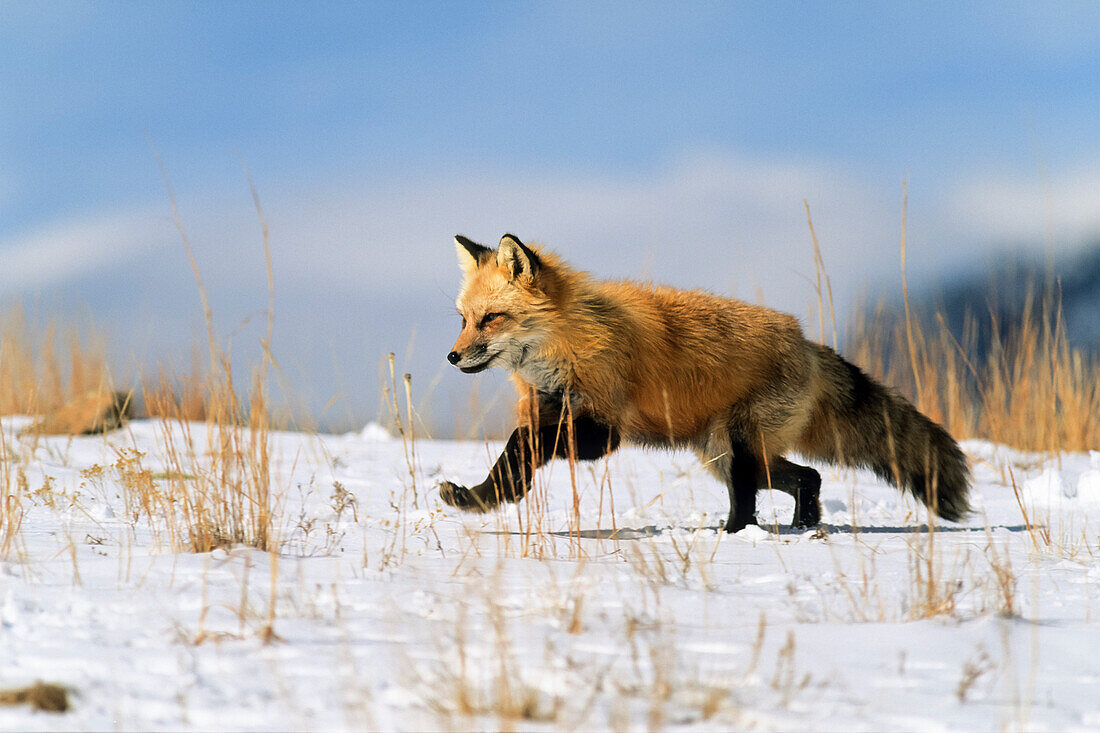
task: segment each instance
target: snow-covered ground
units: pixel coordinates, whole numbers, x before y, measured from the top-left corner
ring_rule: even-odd
[[[62,715],[0,707],[0,728],[7,730],[106,729],[610,729],[1097,730],[1100,719],[1100,453],[1044,458],[974,441],[964,445],[974,467],[973,519],[964,525],[941,525],[929,536],[924,510],[868,474],[822,467],[824,526],[805,532],[787,529],[793,502],[783,495],[760,494],[760,524],[729,537],[718,531],[728,507],[725,491],[686,454],[624,449],[605,462],[580,465],[574,477],[563,461],[542,470],[533,499],[491,515],[464,515],[441,505],[432,487],[442,476],[466,483],[482,480],[498,445],[418,440],[414,454],[376,427],[345,436],[271,435],[272,487],[278,497],[279,553],[236,547],[200,554],[174,552],[154,529],[127,514],[127,488],[115,463],[136,448],[153,474],[169,469],[157,424],[140,421],[105,437],[21,439],[25,418],[2,420],[9,489],[24,510],[17,528],[13,500],[0,509],[0,542],[8,529],[7,552],[0,561],[0,689],[46,680],[71,687],[73,711]]]

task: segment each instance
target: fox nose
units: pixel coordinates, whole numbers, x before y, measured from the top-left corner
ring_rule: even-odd
[[[461,355],[457,351],[453,351],[448,354],[447,359],[452,365],[457,364],[461,358]]]

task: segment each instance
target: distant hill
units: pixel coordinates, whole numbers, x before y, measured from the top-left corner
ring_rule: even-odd
[[[962,278],[946,285],[936,293],[919,296],[915,303],[915,310],[934,324],[935,313],[943,313],[952,333],[961,334],[968,315],[975,317],[981,326],[976,345],[981,352],[988,348],[990,336],[990,314],[994,314],[1003,328],[1008,329],[1019,323],[1029,303],[1035,315],[1041,315],[1045,295],[1049,292],[1053,297],[1052,302],[1061,304],[1065,331],[1072,347],[1100,353],[1100,241],[1054,262],[1053,273],[1049,273],[1042,257],[1020,255],[1003,258],[990,270]]]

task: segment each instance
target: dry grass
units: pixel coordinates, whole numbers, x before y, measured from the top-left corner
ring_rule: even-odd
[[[174,371],[162,365],[156,371],[156,377],[141,380],[140,392],[144,405],[144,414],[150,417],[157,417],[195,421],[205,421],[212,411],[209,404],[211,392],[207,387],[208,379],[204,374],[198,359],[193,359],[189,374],[185,377],[176,376]]]
[[[1022,450],[1055,453],[1100,449],[1100,360],[1070,345],[1063,326],[1061,308],[1053,297],[1043,297],[1037,309],[1032,298],[1016,323],[1000,323],[995,316],[970,316],[961,335],[951,334],[940,314],[933,325],[912,314],[908,323],[881,307],[872,314],[857,317],[847,352],[857,364],[910,398],[920,410],[946,427],[956,438],[981,438]],[[989,347],[980,350],[978,333],[988,334]]]
[[[258,373],[246,400],[241,400],[228,380],[211,380],[206,386],[205,420],[195,424],[182,409],[174,416],[165,415],[158,419],[158,442],[165,469],[155,474],[143,464],[141,454],[123,451],[114,466],[125,489],[128,513],[145,517],[151,527],[161,527],[162,539],[175,550],[206,552],[214,548],[242,544],[266,550],[275,548],[276,504],[272,495],[268,439],[270,429],[263,383]]]
[[[272,493],[269,449],[270,415],[266,394],[269,368],[275,363],[270,350],[274,318],[274,291],[269,234],[257,193],[249,175],[249,183],[261,231],[266,266],[269,301],[261,364],[252,373],[251,388],[243,401],[237,393],[230,353],[218,345],[209,301],[189,239],[179,215],[169,179],[162,166],[172,208],[173,218],[190,261],[207,328],[209,370],[198,391],[193,386],[179,397],[165,390],[168,381],[162,369],[155,389],[145,392],[146,404],[153,403],[161,413],[160,434],[166,459],[167,490],[162,490],[144,477],[132,483],[152,525],[158,515],[181,519],[167,523],[174,547],[205,553],[217,547],[242,544],[273,552],[277,549],[275,502]],[[195,439],[191,421],[200,409],[205,421],[202,440]],[[177,529],[186,527],[186,539]]]
[[[0,706],[30,705],[36,710],[58,713],[67,712],[70,708],[67,688],[59,685],[38,681],[28,687],[0,690]]]
[[[175,551],[206,552],[214,548],[242,544],[266,550],[275,549],[279,516],[271,488],[272,481],[268,443],[271,428],[263,368],[254,371],[251,388],[243,398],[236,390],[228,358],[219,357],[221,373],[190,382],[187,390],[179,395],[167,389],[163,375],[155,388],[143,390],[144,402],[156,405],[154,419],[159,467],[146,466],[145,455],[135,448],[117,447],[112,466],[91,466],[80,473],[84,481],[100,485],[107,473],[119,481],[129,521],[145,520],[157,545]],[[14,449],[6,442],[0,444],[0,541],[0,557],[16,548],[24,498],[29,498]],[[45,488],[37,494],[50,498]]]
[[[1057,283],[1051,275],[1043,282],[1031,282],[1022,309],[1012,322],[1002,322],[991,305],[988,315],[967,313],[961,333],[952,332],[942,311],[925,317],[911,308],[906,274],[907,250],[907,195],[904,182],[900,242],[903,309],[900,313],[881,302],[873,312],[857,310],[848,331],[845,355],[876,378],[903,393],[922,412],[946,427],[956,439],[979,438],[1021,449],[1054,454],[1100,448],[1100,362],[1095,355],[1070,346]],[[820,339],[825,342],[825,297],[827,293],[834,349],[837,331],[831,288],[807,203],[807,218],[813,246]]]
[[[55,323],[36,324],[21,307],[15,306],[0,321],[0,414],[42,415],[61,407],[76,397],[92,391],[112,391],[112,381],[109,374],[105,340],[94,326],[78,329],[74,327],[61,328]]]
[[[209,366],[201,367],[196,359],[188,379],[174,379],[175,369],[157,368],[155,380],[140,377],[134,391],[142,397],[145,416],[158,420],[158,452],[167,464],[156,474],[143,463],[140,451],[120,449],[113,468],[124,490],[128,517],[147,519],[155,537],[175,551],[206,552],[216,547],[243,544],[266,550],[275,550],[278,519],[272,492],[268,442],[272,423],[267,394],[269,371],[275,364],[270,351],[274,313],[273,281],[268,231],[254,186],[252,192],[261,229],[268,279],[267,325],[261,362],[250,374],[250,387],[244,396],[239,393],[228,348],[219,346],[205,288],[168,184],[174,219],[190,260],[207,327]],[[48,416],[36,424],[52,424],[93,395],[114,396],[105,341],[94,328],[66,330],[62,339],[55,324],[37,328],[18,307],[0,322],[0,413]],[[0,551],[9,552],[18,536],[22,496],[14,476],[5,444],[0,477],[0,500],[4,505],[0,527]],[[121,416],[106,429],[119,427]]]
[[[274,318],[274,290],[269,232],[251,175],[247,176],[261,232],[266,268],[269,302],[261,363],[252,374],[252,386],[244,402],[237,395],[229,352],[218,347],[209,301],[191,245],[180,217],[168,175],[161,164],[172,208],[173,218],[187,253],[202,305],[207,331],[210,369],[204,387],[205,447],[210,463],[194,461],[196,450],[188,422],[199,402],[192,393],[169,403],[175,414],[165,414],[162,434],[170,461],[170,492],[183,514],[188,529],[190,550],[203,553],[221,545],[243,544],[274,552],[278,544],[274,534],[276,523],[272,493],[269,450],[270,415],[266,395],[268,369],[275,363],[270,350]],[[182,445],[173,441],[179,435],[184,436]],[[160,385],[165,384],[162,371]],[[170,429],[173,421],[178,429]],[[182,476],[197,476],[194,480]]]
[[[23,498],[25,494],[26,478],[13,451],[9,446],[4,436],[0,435],[0,559],[7,559],[18,551],[24,514]]]

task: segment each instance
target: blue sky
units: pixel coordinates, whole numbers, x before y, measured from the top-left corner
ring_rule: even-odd
[[[271,228],[276,270],[276,343],[293,389],[317,412],[334,397],[341,406],[326,420],[362,420],[375,409],[379,355],[397,350],[420,384],[439,378],[437,415],[450,415],[471,383],[439,369],[456,327],[451,303],[457,282],[449,236],[458,232],[492,243],[506,230],[547,243],[584,267],[613,276],[649,277],[765,301],[809,320],[813,267],[802,199],[810,203],[842,312],[862,296],[896,290],[901,180],[909,180],[911,272],[929,287],[1014,247],[1071,249],[1100,235],[1100,2],[960,3],[57,3],[0,3],[0,297],[65,317],[90,316],[112,333],[121,361],[138,362],[189,355],[202,318],[150,140],[163,157],[213,299],[219,334],[246,355],[260,328],[254,315],[266,302],[263,260],[243,166],[253,174]]]

